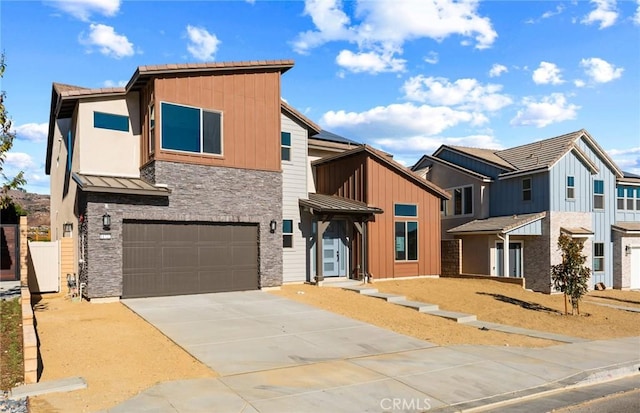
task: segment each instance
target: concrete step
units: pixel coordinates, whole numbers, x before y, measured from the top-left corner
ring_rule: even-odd
[[[475,321],[477,321],[477,316],[475,315],[463,313],[449,311],[439,310],[434,311],[428,311],[424,313],[434,315],[445,318],[449,319],[454,320],[459,323],[465,323]]]
[[[362,281],[356,280],[348,280],[332,281],[328,281],[325,279],[322,284],[322,287],[327,287],[342,288],[356,286],[362,286]]]
[[[395,304],[415,309],[419,312],[426,313],[439,310],[439,306],[434,304],[425,303],[421,302],[401,300],[393,303]]]
[[[399,301],[403,301],[407,299],[405,298],[407,297],[398,295],[386,293],[374,292],[376,293],[361,293],[361,294],[377,298],[385,299],[387,302],[396,303]]]
[[[39,383],[21,385],[12,389],[10,398],[15,400],[29,396],[34,396],[57,392],[65,392],[87,388],[87,382],[81,377],[71,377],[57,380],[39,382]]]
[[[348,286],[342,287],[343,289],[360,293],[361,294],[369,294],[378,293],[378,289],[362,285],[356,285],[352,286]]]

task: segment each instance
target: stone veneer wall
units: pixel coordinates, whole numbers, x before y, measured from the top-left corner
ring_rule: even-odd
[[[273,235],[269,231],[269,222],[274,219],[280,224],[282,217],[282,176],[280,172],[274,172],[229,168],[156,161],[142,168],[141,177],[155,184],[167,184],[172,193],[167,197],[97,193],[88,193],[86,201],[87,245],[86,256],[87,298],[96,298],[122,296],[122,229],[124,220],[148,220],[202,222],[233,222],[258,224],[260,287],[272,287],[282,285],[282,247],[281,224]],[[106,210],[110,214],[112,223],[110,231],[103,231],[101,219]],[[99,239],[102,233],[111,233],[111,239]]]
[[[441,275],[444,277],[454,277],[459,275],[462,271],[462,239],[455,239],[451,240],[441,240]]]
[[[550,219],[548,214],[542,220],[542,235],[538,236],[513,236],[510,240],[519,240],[523,241],[523,275],[525,279],[526,288],[540,292],[551,293],[550,263],[550,247],[551,243],[550,236]]]
[[[629,289],[631,286],[631,255],[626,255],[625,250],[626,246],[640,248],[640,235],[626,235],[618,231],[612,231],[613,255],[613,288],[620,289]]]

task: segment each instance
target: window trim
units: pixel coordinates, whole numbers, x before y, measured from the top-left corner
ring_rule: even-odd
[[[290,162],[292,162],[292,141],[291,132],[283,131],[281,131],[281,161]],[[283,135],[288,133],[289,137],[289,145],[284,145],[282,141]],[[287,160],[282,157],[282,150],[284,149],[288,149],[289,156]]]
[[[155,140],[156,120],[155,103],[152,97],[148,106],[148,118],[149,126],[148,130],[149,150],[149,154],[151,155],[155,153]]]
[[[632,185],[616,185],[616,209],[619,211],[640,211],[640,188]],[[619,206],[622,204],[622,207]]]
[[[606,254],[605,249],[605,243],[603,242],[594,242],[593,245],[593,272],[605,272],[605,258]],[[602,246],[602,255],[596,255],[596,246],[598,245]],[[596,269],[596,260],[600,260],[600,269]]]
[[[418,204],[408,203],[394,203],[394,217],[407,218],[417,218],[418,216]],[[396,209],[397,206],[406,206],[415,207],[415,215],[398,215]]]
[[[475,212],[474,192],[475,186],[474,184],[462,185],[460,186],[447,188],[446,191],[450,192],[453,195],[449,201],[443,200],[443,203],[441,203],[441,213],[442,217],[447,218],[452,218],[469,217],[474,216]],[[461,203],[461,214],[455,214],[455,191],[460,189]],[[467,197],[466,191],[470,187],[471,195],[470,193],[471,213],[465,213]],[[451,205],[453,211],[449,211],[448,205]],[[444,211],[443,208],[443,204],[444,206]]]
[[[394,220],[394,240],[393,238],[394,245],[394,262],[399,263],[415,263],[420,260],[419,253],[420,249],[419,248],[419,220]],[[413,259],[409,258],[408,224],[415,224],[416,228],[415,253],[415,258]],[[404,228],[404,259],[398,259],[397,256],[398,251],[397,248],[397,224],[403,224]]]
[[[598,179],[594,179],[593,182],[593,209],[598,211],[602,211],[605,210],[605,199],[604,180]],[[601,181],[602,185],[602,192],[597,194],[596,189],[596,183]],[[602,199],[602,207],[596,207],[596,197],[601,197]]]
[[[283,219],[282,222],[282,228],[283,244],[283,248],[292,248],[294,247],[294,243],[293,234],[294,236],[293,228],[293,224],[294,220],[290,219]],[[291,222],[291,232],[285,232],[285,222],[287,221]],[[289,246],[285,245],[285,237],[290,237],[290,244]]]
[[[532,202],[533,200],[533,185],[532,178],[530,177],[523,177],[521,181],[521,200],[524,202]],[[528,181],[529,183],[529,188],[525,188],[525,182]],[[530,194],[529,195],[529,199],[526,199],[525,194],[526,193]]]
[[[175,103],[167,101],[160,101],[160,150],[170,152],[184,154],[203,156],[220,158],[224,156],[224,115],[223,111],[182,104]],[[200,130],[200,152],[196,152],[176,149],[164,148],[164,135],[163,131],[164,115],[163,105],[165,104],[199,110]],[[202,152],[203,144],[203,119],[202,112],[217,113],[220,115],[220,154],[215,153]]]
[[[566,199],[569,200],[575,200],[575,177],[573,176],[567,176],[566,187]],[[569,195],[569,191],[571,191],[571,195]]]

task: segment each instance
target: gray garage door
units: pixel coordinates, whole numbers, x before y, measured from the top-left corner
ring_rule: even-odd
[[[256,225],[161,222],[133,221],[124,223],[123,232],[123,297],[128,298],[232,291],[253,290],[258,289],[258,233]]]

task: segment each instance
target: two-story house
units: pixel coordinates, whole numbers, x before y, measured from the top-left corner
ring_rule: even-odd
[[[617,179],[616,198],[616,210],[615,223],[612,227],[613,255],[613,288],[623,288],[640,289],[640,176],[625,172],[623,177]]]
[[[449,196],[435,185],[420,178],[379,152],[323,130],[280,99],[281,75],[294,66],[292,60],[140,66],[124,88],[93,89],[53,83],[45,172],[51,176],[51,211],[52,241],[72,237],[77,272],[85,295],[90,300],[259,289],[294,282],[322,280],[325,276],[354,278],[369,274],[379,278],[438,274],[440,262],[438,204]],[[330,187],[315,180],[319,168],[325,177],[337,170],[345,185],[358,189],[358,194],[337,190],[338,180]],[[394,265],[381,268],[370,264],[379,259],[379,252]],[[378,188],[392,183],[401,191],[382,191]],[[340,159],[359,160],[358,168]],[[322,168],[315,163],[331,158]]]
[[[560,262],[561,256],[556,243],[561,232],[584,240],[584,252],[592,269],[591,286],[600,282],[609,287],[614,286],[614,266],[615,258],[612,232],[616,227],[616,182],[623,179],[623,173],[587,131],[582,130],[505,150],[496,150],[443,145],[431,156],[424,156],[412,169],[452,193],[452,200],[441,205],[443,239],[462,239],[462,273],[497,276],[524,277],[528,288],[546,292],[551,292],[550,266]],[[629,227],[622,225],[620,234],[626,235]]]

